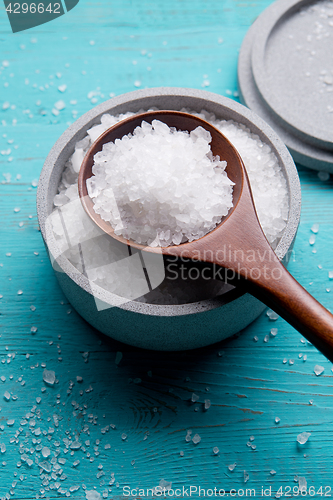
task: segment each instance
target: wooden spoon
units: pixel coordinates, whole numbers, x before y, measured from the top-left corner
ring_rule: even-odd
[[[80,170],[78,184],[79,193],[83,207],[92,220],[105,232],[123,243],[142,250],[155,253],[160,252],[167,256],[175,256],[181,259],[197,260],[220,266],[228,271],[227,275],[230,280],[230,273],[241,281],[246,290],[274,310],[295,328],[333,362],[333,316],[294,279],[281,263],[270,246],[262,230],[255,209],[248,177],[242,160],[235,148],[216,128],[199,118],[186,113],[174,111],[154,111],[133,116],[116,124],[99,137],[86,154]],[[211,148],[214,155],[219,155],[221,159],[227,161],[227,175],[235,184],[233,194],[233,205],[228,214],[215,229],[200,239],[175,246],[154,248],[144,246],[114,234],[111,225],[94,212],[92,200],[88,196],[86,182],[92,175],[95,154],[102,150],[103,144],[114,141],[130,133],[144,121],[151,123],[155,118],[176,129],[191,131],[200,125],[209,131],[212,137]]]

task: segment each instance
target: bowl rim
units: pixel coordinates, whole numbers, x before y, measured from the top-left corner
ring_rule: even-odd
[[[196,100],[201,103],[201,109],[209,110],[216,105],[224,107],[241,118],[238,122],[250,128],[252,132],[260,134],[264,140],[268,143],[278,158],[281,166],[285,172],[289,196],[289,209],[288,220],[282,236],[274,251],[280,260],[284,259],[288,262],[288,252],[292,247],[299,223],[301,204],[301,187],[296,167],[288,150],[280,138],[266,122],[252,111],[241,104],[229,98],[208,91],[177,87],[158,87],[149,89],[137,90],[114,97],[96,106],[84,114],[68,127],[56,142],[50,151],[45,161],[40,175],[37,192],[37,215],[42,236],[52,262],[56,254],[57,270],[64,273],[79,286],[91,295],[112,307],[116,306],[126,310],[138,313],[161,316],[176,316],[207,311],[221,306],[236,299],[245,294],[241,289],[235,289],[217,297],[184,304],[165,305],[131,301],[119,304],[119,297],[95,284],[92,292],[90,282],[64,255],[60,254],[57,242],[52,233],[48,234],[46,222],[52,208],[50,188],[56,163],[62,156],[67,159],[72,154],[73,150],[69,143],[74,144],[86,135],[86,131],[94,125],[100,123],[100,117],[106,113],[117,114],[135,110],[130,107],[142,109],[145,100],[148,108],[150,98],[168,98],[172,97]],[[117,108],[121,109],[127,104],[127,110],[117,111]]]

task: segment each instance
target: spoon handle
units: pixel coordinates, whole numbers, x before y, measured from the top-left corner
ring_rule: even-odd
[[[262,272],[259,278],[247,276],[247,288],[251,294],[255,296],[276,312],[296,329],[315,346],[333,363],[333,315],[326,309],[299,284],[284,267],[271,249],[270,257],[265,264],[266,273]]]

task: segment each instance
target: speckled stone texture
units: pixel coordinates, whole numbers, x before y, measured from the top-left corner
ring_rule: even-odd
[[[52,212],[54,196],[66,161],[73,152],[75,143],[84,137],[87,130],[93,125],[99,123],[101,115],[106,112],[117,114],[129,111],[134,112],[152,107],[177,110],[186,107],[198,111],[205,109],[216,114],[217,118],[234,120],[247,126],[263,140],[270,145],[279,159],[287,180],[290,200],[290,209],[288,223],[283,235],[276,249],[276,255],[286,263],[293,244],[299,222],[301,198],[300,185],[295,165],[288,151],[276,134],[262,119],[243,106],[229,99],[209,92],[182,88],[156,88],[136,91],[112,99],[101,104],[84,115],[68,128],[55,144],[45,162],[40,178],[37,199],[38,218],[43,237],[59,282],[66,296],[76,310],[93,326],[105,334],[116,339],[135,346],[157,350],[183,350],[201,347],[224,339],[242,330],[261,314],[265,307],[262,303],[248,294],[243,294],[235,290],[228,292],[217,298],[183,305],[157,305],[135,302],[128,302],[119,307],[114,307],[115,297],[110,293],[97,286],[93,298],[88,279],[76,270],[73,266],[63,255],[59,255],[59,249],[47,222],[48,215]],[[97,311],[95,297],[104,304],[104,310]]]
[[[285,143],[296,161],[310,168],[333,172],[333,94],[330,90],[331,85],[324,83],[325,72],[330,73],[331,67],[328,56],[333,38],[317,32],[319,28],[322,32],[329,30],[333,35],[333,27],[328,24],[330,18],[322,21],[320,29],[316,23],[318,14],[314,13],[301,14],[302,9],[323,4],[307,0],[279,0],[271,5],[262,13],[249,30],[243,42],[239,56],[238,69],[239,90],[242,102],[266,120],[274,129]]]

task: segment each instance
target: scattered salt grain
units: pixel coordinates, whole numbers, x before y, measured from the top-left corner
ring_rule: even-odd
[[[38,330],[38,328],[36,326],[32,326],[30,330],[32,334],[36,333]]]
[[[329,271],[328,274],[328,278],[331,280],[333,280],[333,271]]]
[[[231,471],[233,471],[235,468],[237,464],[236,461],[235,463],[228,465],[228,469]]]
[[[10,401],[11,397],[9,392],[7,390],[4,394],[4,398],[6,401]]]
[[[193,403],[197,402],[200,398],[197,394],[193,393],[192,392],[191,401]]]
[[[200,435],[199,434],[195,434],[192,439],[192,441],[195,445],[199,443],[200,443],[201,439]]]
[[[205,399],[204,402],[204,409],[207,410],[211,407],[211,401],[209,399]]]
[[[312,233],[317,234],[319,230],[319,225],[317,224],[313,224],[311,228]]]
[[[279,317],[279,315],[272,310],[268,310],[266,314],[269,318],[270,321],[276,321]]]
[[[49,448],[47,447],[43,447],[41,452],[43,457],[46,458],[51,454],[49,453],[51,453]]]
[[[272,328],[270,331],[271,336],[275,337],[277,335],[278,331],[278,329],[276,328]]]
[[[271,470],[270,473],[271,475],[275,475],[276,473],[276,471],[275,470]]]
[[[286,359],[288,358],[284,358],[283,360],[283,364],[286,364],[288,360]]]
[[[307,359],[307,355],[304,355],[303,358],[304,363]]]
[[[58,110],[59,111],[63,110],[64,108],[65,110],[66,105],[64,101],[62,100],[57,101],[54,105],[54,108]]]
[[[320,376],[324,371],[324,367],[323,367],[319,365],[315,365],[314,370],[314,374],[315,372],[316,376]]]
[[[1,453],[5,453],[6,451],[6,445],[3,443],[1,443],[0,448]]]
[[[72,442],[70,446],[70,449],[75,450],[77,450],[81,448],[82,444],[77,440],[76,440]]]
[[[43,379],[46,384],[50,385],[54,385],[55,381],[55,372],[50,370],[45,369],[43,372]]]
[[[253,338],[254,342],[257,342],[259,340],[257,336],[254,336]]]
[[[300,433],[297,437],[297,441],[298,443],[303,445],[304,444],[307,442],[311,434],[312,433],[306,432],[302,432],[304,433]]]
[[[243,480],[244,478],[244,483],[247,483],[249,479],[249,475],[244,469]]]
[[[267,343],[269,341],[269,337],[267,334],[264,338],[264,342]]]
[[[85,490],[86,500],[101,500],[101,495],[95,490]]]
[[[294,363],[294,359],[289,359],[289,365],[293,365]]]
[[[213,449],[213,454],[216,455],[219,453],[219,449],[216,445]]]
[[[58,88],[58,90],[62,93],[64,93],[66,91],[67,87],[67,85],[63,84],[64,85],[60,85]]]
[[[192,438],[191,439],[192,430],[188,430],[186,436],[185,435],[185,440],[186,442],[190,442]]]
[[[303,491],[306,492],[307,486],[307,482],[305,478],[306,477],[299,477],[298,480],[299,490],[302,494]]]
[[[15,422],[15,419],[11,419],[7,420],[7,426],[13,426]]]
[[[311,246],[314,245],[316,238],[315,234],[312,234],[309,239],[309,243]]]

